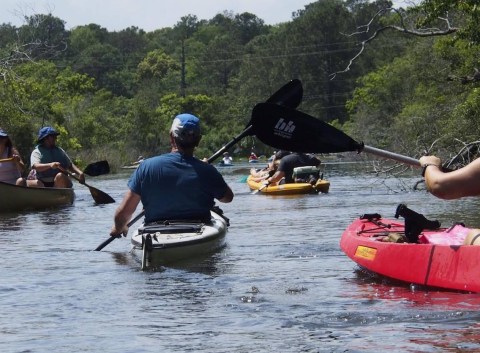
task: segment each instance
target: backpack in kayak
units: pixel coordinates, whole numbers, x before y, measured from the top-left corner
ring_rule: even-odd
[[[305,167],[300,167],[294,168],[293,173],[293,178],[296,183],[309,183],[313,185],[317,182],[320,177],[320,170],[318,167],[312,166],[303,166]]]

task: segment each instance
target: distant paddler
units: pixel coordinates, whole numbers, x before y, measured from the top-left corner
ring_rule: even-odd
[[[229,154],[228,152],[224,152],[223,155],[222,161],[220,161],[219,165],[224,166],[231,166],[233,163],[233,159]]]

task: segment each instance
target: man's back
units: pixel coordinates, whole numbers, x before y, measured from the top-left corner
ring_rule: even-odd
[[[320,160],[314,156],[301,153],[293,153],[286,156],[281,159],[280,164],[278,170],[285,174],[285,182],[290,183],[294,182],[293,177],[293,172],[294,168],[298,167],[309,166],[316,166],[320,165]]]
[[[193,157],[185,156],[178,152],[173,152],[145,160],[130,178],[128,185],[132,191],[140,195],[145,211],[145,222],[150,222],[169,219],[191,219],[208,218],[210,209],[214,206],[214,198],[220,199],[228,191],[228,186],[219,172],[212,166]]]

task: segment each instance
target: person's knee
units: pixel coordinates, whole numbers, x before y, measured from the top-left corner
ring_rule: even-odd
[[[19,186],[27,186],[26,180],[23,178],[21,177],[16,180],[16,185]]]
[[[54,182],[55,187],[64,188],[70,188],[72,187],[72,183],[69,177],[66,175],[62,173],[58,173],[55,177]]]
[[[480,229],[471,229],[468,233],[464,241],[464,245],[480,245]]]
[[[45,187],[45,185],[40,180],[36,179],[34,180],[27,180],[27,186],[30,187],[35,187],[39,188],[40,187]]]

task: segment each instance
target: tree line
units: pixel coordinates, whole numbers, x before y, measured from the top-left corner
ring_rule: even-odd
[[[65,30],[65,21],[50,14],[37,14],[25,17],[25,24],[19,27],[8,24],[0,24],[0,98],[0,125],[11,133],[24,158],[31,153],[39,127],[51,125],[60,131],[59,142],[81,165],[106,158],[114,167],[129,163],[139,155],[150,156],[168,151],[168,131],[173,117],[180,112],[190,112],[201,117],[205,133],[198,151],[199,157],[208,157],[244,129],[254,105],[265,100],[290,79],[299,78],[304,85],[304,99],[298,109],[337,126],[357,139],[376,146],[415,156],[434,149],[440,153],[450,154],[466,143],[477,140],[480,131],[480,93],[478,83],[480,16],[475,0],[427,0],[407,9],[393,9],[391,1],[339,0],[320,0],[307,5],[293,14],[291,21],[271,26],[252,13],[223,12],[206,21],[190,14],[180,18],[175,26],[148,32],[136,27],[110,32],[96,23]],[[270,148],[249,137],[241,141],[234,151],[237,157],[245,156],[253,149],[259,154],[272,152]]]

